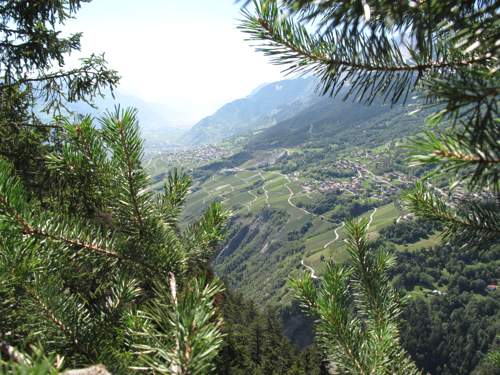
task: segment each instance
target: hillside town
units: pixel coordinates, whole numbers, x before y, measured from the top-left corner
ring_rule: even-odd
[[[371,197],[383,200],[412,185],[415,180],[413,177],[397,171],[393,171],[380,175],[376,175],[359,162],[343,159],[337,161],[331,165],[331,168],[353,171],[355,175],[351,177],[326,179],[322,180],[315,179],[305,176],[303,172],[294,172],[292,176],[293,180],[300,184],[306,193],[318,192],[325,193],[334,191],[343,192],[354,195],[362,195],[369,193]]]
[[[189,165],[190,167],[199,166],[219,160],[230,156],[235,151],[230,147],[219,144],[214,144],[212,145],[204,145],[196,147],[186,147],[168,150],[153,152],[146,155],[146,163],[152,160],[159,161],[168,166],[184,165],[183,166]]]

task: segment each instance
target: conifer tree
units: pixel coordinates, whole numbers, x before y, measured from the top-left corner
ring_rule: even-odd
[[[221,292],[221,284],[200,274],[222,234],[226,214],[219,204],[213,204],[197,222],[186,229],[181,229],[176,222],[189,191],[190,179],[178,171],[171,172],[162,192],[156,193],[150,189],[151,181],[141,165],[143,146],[135,111],[118,109],[101,118],[99,129],[89,117],[75,124],[66,121],[63,126],[64,141],[60,149],[47,156],[48,167],[59,175],[61,184],[78,184],[72,190],[61,195],[48,209],[26,192],[10,163],[0,159],[0,314],[2,321],[0,328],[0,341],[19,352],[25,352],[24,358],[35,358],[33,364],[44,366],[58,356],[64,357],[63,368],[103,363],[113,374],[128,373],[134,369],[154,373],[183,374],[204,374],[212,372],[214,359],[221,343],[220,320],[214,304],[214,297]],[[4,371],[13,366],[30,366],[21,356],[2,356]]]
[[[64,67],[66,56],[80,49],[82,33],[76,33],[64,37],[60,29],[67,20],[75,16],[82,5],[89,1],[79,0],[39,0],[35,1],[3,1],[0,5],[0,135],[2,139],[0,146],[0,155],[9,160],[29,191],[41,196],[45,194],[52,188],[53,179],[45,168],[44,157],[54,146],[54,141],[59,134],[59,127],[55,119],[51,125],[42,120],[43,113],[62,113],[68,103],[79,101],[90,103],[98,96],[117,86],[119,77],[116,71],[109,69],[103,55],[94,55],[81,59],[81,65],[70,70]]]
[[[396,259],[384,249],[375,249],[366,239],[368,221],[364,220],[359,223],[352,222],[346,223],[347,239],[347,250],[350,256],[350,264],[341,265],[330,262],[317,287],[309,272],[300,279],[292,281],[292,285],[305,311],[317,319],[315,327],[318,340],[331,364],[332,369],[341,374],[393,374],[410,375],[419,373],[415,365],[400,344],[398,323],[401,312],[402,301],[398,293],[391,284],[388,271]]]
[[[286,66],[286,72],[317,75],[321,81],[319,89],[322,94],[337,95],[344,86],[348,88],[346,97],[369,104],[378,96],[393,104],[406,100],[410,95],[420,97],[421,105],[435,108],[435,113],[430,117],[428,130],[413,143],[413,164],[429,164],[435,166],[434,173],[450,180],[446,191],[437,188],[431,179],[422,180],[405,198],[406,203],[416,215],[444,222],[444,236],[461,234],[464,239],[478,241],[496,239],[500,233],[500,155],[498,114],[499,88],[498,56],[500,28],[498,21],[498,2],[493,0],[459,1],[391,1],[351,0],[347,1],[327,0],[323,1],[303,0],[255,0],[253,10],[245,10],[241,28],[258,46],[258,50],[271,57],[274,63]]]

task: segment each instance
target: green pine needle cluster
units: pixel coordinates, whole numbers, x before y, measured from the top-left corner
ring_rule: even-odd
[[[1,339],[20,350],[30,350],[31,345],[42,345],[47,352],[64,356],[66,366],[83,366],[102,362],[114,373],[125,373],[142,361],[156,373],[195,374],[208,373],[213,367],[213,360],[221,343],[220,320],[214,304],[214,297],[221,292],[221,284],[207,276],[207,263],[221,238],[227,214],[218,204],[213,204],[197,223],[183,231],[176,223],[189,189],[190,180],[180,171],[172,171],[161,193],[151,191],[149,178],[141,165],[143,149],[135,110],[118,110],[103,117],[98,129],[88,117],[76,124],[64,123],[65,135],[61,149],[46,156],[50,167],[60,177],[60,194],[54,194],[52,205],[45,207],[25,190],[8,162],[0,160],[0,227],[3,235],[0,241],[0,314],[2,318]],[[74,190],[71,183],[79,183]]]
[[[401,298],[390,282],[389,271],[395,260],[393,256],[383,249],[376,249],[366,240],[367,228],[367,219],[358,223],[352,222],[346,223],[347,239],[347,247],[350,257],[350,264],[344,265],[329,263],[317,286],[309,273],[305,273],[302,279],[292,281],[292,285],[305,310],[317,319],[315,327],[318,338],[333,368],[341,373],[358,374],[418,374],[416,367],[407,354],[402,348],[399,339],[398,323],[402,306]]]

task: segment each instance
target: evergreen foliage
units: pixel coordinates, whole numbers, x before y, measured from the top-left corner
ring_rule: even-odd
[[[498,333],[500,326],[500,295],[498,291],[489,289],[488,285],[494,284],[500,276],[500,247],[496,244],[484,244],[479,250],[475,248],[463,248],[460,241],[455,241],[419,251],[403,251],[397,253],[397,265],[391,270],[396,286],[411,292],[414,297],[408,303],[402,315],[401,342],[417,363],[426,373],[447,375],[474,374],[497,374],[499,369],[494,367],[494,362],[490,364],[485,354],[498,351],[499,342]]]
[[[396,244],[410,244],[429,237],[434,231],[439,230],[439,226],[432,222],[419,219],[415,220],[407,220],[397,223],[396,222],[389,226],[380,230],[380,234],[390,241]]]
[[[2,140],[0,147],[0,155],[12,162],[14,168],[29,191],[41,196],[52,187],[53,179],[45,165],[44,155],[53,148],[59,135],[60,125],[56,118],[50,125],[44,123],[42,112],[61,113],[69,102],[83,101],[89,103],[97,96],[116,87],[119,77],[116,71],[109,69],[103,55],[94,55],[81,59],[81,65],[73,69],[64,69],[65,58],[69,53],[80,50],[82,34],[77,33],[62,37],[59,27],[76,14],[85,1],[79,0],[61,0],[55,1],[41,0],[39,1],[4,1],[0,6],[0,134]]]
[[[214,297],[221,292],[220,283],[205,277],[196,278],[222,234],[226,213],[218,204],[213,204],[196,224],[184,231],[175,224],[189,187],[190,180],[177,170],[171,174],[162,193],[154,193],[149,188],[149,178],[141,166],[142,144],[134,110],[117,110],[100,119],[101,128],[97,129],[88,117],[75,124],[65,123],[63,147],[47,155],[47,163],[61,178],[61,188],[51,205],[43,205],[26,192],[10,164],[2,159],[0,163],[0,224],[2,233],[0,257],[0,314],[2,318],[0,338],[19,350],[30,350],[30,345],[41,344],[47,353],[64,355],[66,366],[80,366],[103,362],[112,373],[127,373],[140,362],[142,369],[157,373],[194,374],[208,373],[213,370],[213,359],[221,342],[220,319],[214,305]],[[72,181],[80,184],[74,189],[69,186]]]
[[[0,91],[3,97],[16,93],[23,93],[34,99],[44,99],[44,108],[48,109],[64,105],[63,100],[73,102],[80,100],[90,101],[105,88],[113,88],[119,79],[116,71],[109,70],[103,57],[95,55],[82,59],[80,67],[71,70],[55,69],[64,66],[66,55],[73,51],[80,49],[82,33],[76,33],[63,38],[58,27],[75,15],[85,1],[79,0],[65,0],[51,1],[43,0],[35,2],[8,1],[3,3],[0,8],[2,19],[0,27],[1,48],[0,52],[1,78]]]
[[[224,320],[223,331],[226,335],[217,360],[217,370],[219,375],[259,374],[268,375],[280,374],[287,375],[328,375],[324,361],[316,345],[312,345],[301,352],[282,335],[282,327],[276,312],[270,308],[261,311],[253,302],[246,300],[240,295],[226,291],[222,305],[222,312]]]
[[[416,367],[402,347],[399,340],[398,323],[401,312],[400,296],[390,283],[389,268],[394,264],[395,258],[384,250],[375,248],[366,240],[367,220],[358,223],[350,222],[346,225],[347,234],[347,247],[351,261],[349,265],[341,265],[329,263],[319,285],[316,286],[310,274],[306,273],[301,279],[292,281],[292,285],[307,312],[317,318],[316,331],[321,345],[334,369],[341,373],[364,374],[418,374]]]

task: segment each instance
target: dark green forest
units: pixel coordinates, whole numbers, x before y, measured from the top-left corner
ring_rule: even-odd
[[[416,294],[410,301],[403,316],[403,322],[401,334],[403,343],[420,367],[431,373],[450,374],[498,374],[482,362],[482,354],[499,347],[498,335],[500,320],[500,296],[498,291],[489,289],[487,285],[492,285],[498,278],[500,248],[498,244],[459,251],[456,243],[415,252],[403,252],[398,255],[398,263],[393,270],[396,285],[402,290],[412,291],[417,286],[428,288],[428,292]],[[434,294],[431,290],[439,290],[443,294]]]

